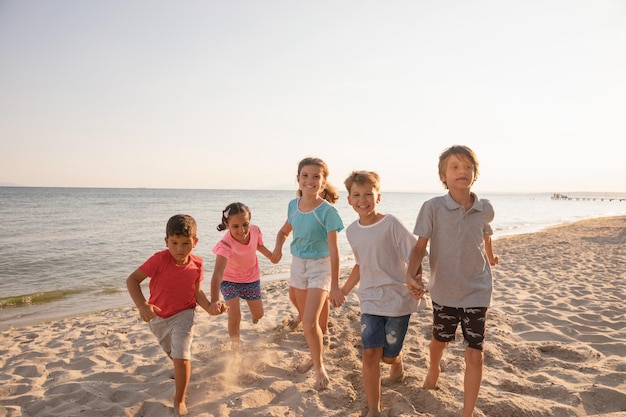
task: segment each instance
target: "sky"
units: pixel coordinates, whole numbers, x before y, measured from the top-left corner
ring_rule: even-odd
[[[626,2],[621,0],[439,1],[413,0],[368,1],[344,0],[297,1],[23,0],[0,0],[0,185],[82,187],[241,189],[296,189],[297,163],[306,156],[321,157],[330,167],[329,181],[342,190],[345,177],[354,169],[375,170],[381,175],[383,191],[444,192],[437,173],[438,155],[450,145],[469,145],[478,154],[480,173],[473,190],[484,192],[626,192],[625,140],[626,136]]]

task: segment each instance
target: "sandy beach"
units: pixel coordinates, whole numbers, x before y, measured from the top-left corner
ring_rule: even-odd
[[[488,318],[483,381],[475,417],[507,417],[626,416],[626,216],[581,221],[531,234],[500,238],[493,245],[502,262],[494,270],[494,297]],[[66,319],[3,330],[0,339],[0,417],[81,416],[172,416],[173,367],[142,320],[130,306]],[[361,349],[358,299],[351,293],[344,307],[331,310],[331,338],[323,353],[331,382],[331,388],[320,393],[313,389],[313,373],[298,374],[294,366],[308,358],[308,350],[301,327],[293,330],[287,324],[294,314],[285,280],[264,283],[266,317],[253,326],[246,306],[242,327],[243,351],[238,357],[230,353],[226,315],[211,317],[201,310],[197,311],[190,386],[188,399],[189,417],[284,416],[362,416],[367,410],[361,375]],[[427,368],[432,313],[426,307],[412,316],[404,350],[406,377],[404,381],[382,386],[383,416],[458,417],[463,399],[463,347],[459,333],[444,355],[438,389],[427,391],[421,388]]]

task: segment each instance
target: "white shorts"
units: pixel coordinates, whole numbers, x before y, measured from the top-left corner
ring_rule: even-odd
[[[292,256],[291,271],[289,282],[289,286],[300,289],[317,288],[330,291],[331,281],[332,275],[330,257],[310,259]]]
[[[162,349],[174,359],[191,359],[191,346],[193,337],[194,309],[187,309],[167,318],[155,317],[149,324],[150,329],[157,338]]]

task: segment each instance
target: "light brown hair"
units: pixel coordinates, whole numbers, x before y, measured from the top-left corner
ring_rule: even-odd
[[[462,145],[454,145],[444,150],[441,154],[440,153],[438,168],[440,178],[445,176],[447,159],[453,154],[461,159],[469,161],[473,164],[474,168],[474,183],[478,177],[479,171],[479,163],[476,155],[473,150],[466,146]],[[442,183],[446,189],[448,188],[447,184],[443,180]]]
[[[380,177],[376,172],[372,171],[359,170],[355,170],[348,176],[344,182],[344,184],[349,194],[350,193],[352,185],[355,184],[363,185],[368,184],[372,186],[374,190],[378,193],[380,192]]]
[[[336,188],[327,181],[329,170],[327,165],[322,159],[313,157],[308,157],[301,160],[298,165],[298,169],[297,174],[299,178],[301,171],[304,166],[308,166],[312,165],[320,168],[323,178],[326,180],[324,188],[320,194],[320,196],[332,204],[334,204],[339,198],[339,194]],[[302,196],[301,190],[297,190],[297,196]]]

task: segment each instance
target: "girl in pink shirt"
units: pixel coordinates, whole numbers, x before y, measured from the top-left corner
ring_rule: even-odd
[[[272,254],[263,244],[262,233],[257,226],[250,223],[251,214],[249,208],[244,204],[237,202],[228,205],[222,212],[222,221],[217,227],[218,231],[229,230],[214,247],[213,252],[216,256],[215,265],[211,281],[211,303],[210,308],[217,311],[223,308],[219,299],[220,291],[224,298],[228,312],[228,328],[233,350],[239,351],[241,312],[239,299],[245,299],[249,307],[253,323],[257,323],[264,313],[261,294],[260,271],[257,254],[257,250],[271,260]]]

